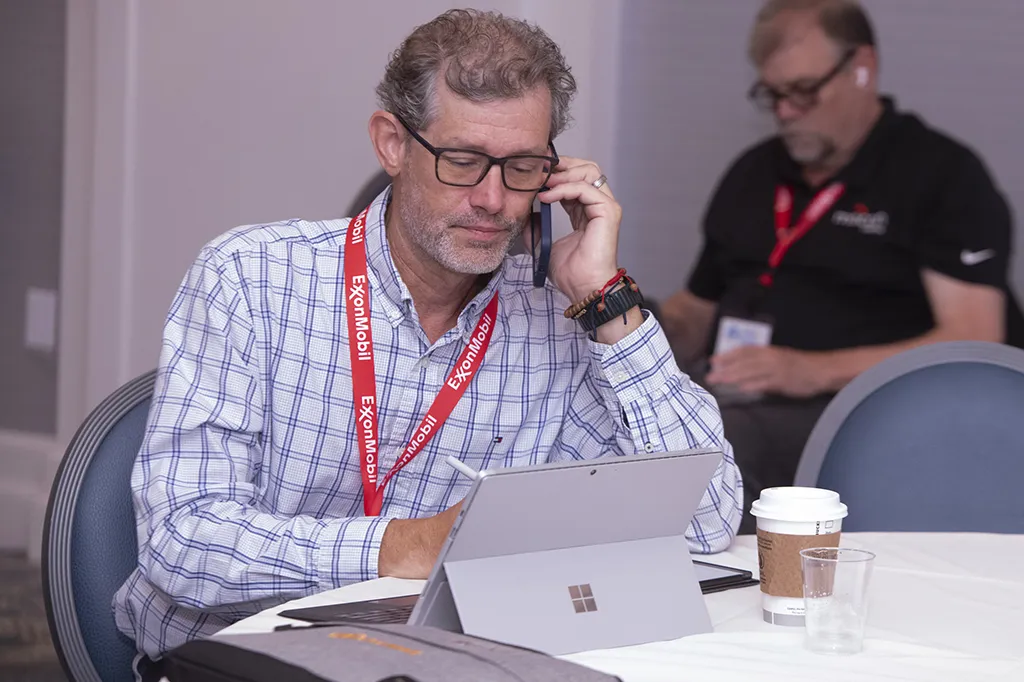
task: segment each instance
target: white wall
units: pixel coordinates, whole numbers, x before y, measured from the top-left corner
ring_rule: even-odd
[[[27,548],[32,556],[38,557],[46,497],[63,448],[84,413],[81,387],[85,364],[84,335],[86,317],[81,298],[62,302],[59,309],[57,436],[49,436],[0,430],[0,549]],[[91,109],[93,42],[93,9],[90,0],[67,2],[67,42],[65,49],[67,84],[64,117],[64,150],[62,224],[60,252],[60,283],[80,282],[87,269],[87,261],[83,256],[86,244],[85,227],[91,198]],[[4,309],[5,320],[15,315]],[[64,372],[66,367],[74,367],[76,371]],[[12,390],[11,384],[4,384],[3,389]]]
[[[17,498],[0,493],[0,513],[12,507],[22,512],[1,522],[0,541],[27,537],[34,552],[50,482],[67,442],[87,412],[118,385],[156,365],[163,321],[175,289],[202,244],[235,225],[294,217],[338,217],[377,165],[365,129],[375,105],[374,90],[390,53],[414,27],[454,5],[447,0],[394,0],[387,2],[318,0],[76,0],[70,4],[64,255],[62,264],[59,433],[55,439],[18,440],[10,455],[29,468],[39,485],[20,486]],[[577,156],[610,157],[615,113],[612,84],[620,0],[481,0],[469,4],[526,18],[543,25],[562,46],[580,84],[575,126],[559,140],[559,149]],[[24,498],[35,499],[31,513],[25,512]]]
[[[746,103],[744,96],[754,73],[744,59],[745,37],[760,0],[664,2],[660,0],[630,0],[622,19],[620,77],[622,87],[617,106],[619,126],[615,140],[618,175],[614,180],[616,194],[624,208],[621,247],[623,265],[635,275],[645,294],[660,299],[680,288],[700,243],[699,222],[705,204],[721,172],[740,150],[770,131],[769,123]]]
[[[4,213],[0,225],[0,307],[5,316],[0,331],[0,430],[52,435],[56,432],[58,360],[54,347],[38,343],[50,325],[37,305],[27,305],[30,290],[55,291],[59,281],[63,151],[66,0],[36,0],[30,3],[0,0],[0,152],[0,204]],[[25,344],[29,316],[37,319],[33,326],[37,344]]]
[[[755,74],[745,60],[746,39],[760,0],[665,2],[661,0],[630,0],[623,22],[622,96],[619,101],[618,170],[617,193],[631,219],[637,239],[622,242],[623,259],[627,267],[643,272],[644,291],[660,298],[683,286],[700,245],[699,220],[716,180],[741,150],[772,130],[770,119],[754,111],[744,96]],[[1020,87],[1020,68],[1024,61],[1024,2],[1013,0],[862,0],[873,18],[881,53],[881,87],[896,96],[899,106],[917,111],[930,123],[969,144],[982,155],[1020,218],[1024,198],[1024,91]],[[1012,277],[1019,291],[1024,287],[1024,258],[1014,259]],[[1019,219],[1016,230],[1018,249],[1024,248],[1024,226]]]
[[[233,225],[299,216],[313,218],[338,216],[377,165],[366,135],[366,121],[375,107],[374,91],[389,53],[412,28],[450,6],[446,0],[366,3],[308,0],[297,4],[272,0],[165,1],[99,0],[100,12],[110,6],[112,26],[127,16],[116,55],[120,63],[100,68],[97,90],[101,95],[98,132],[107,141],[97,148],[97,177],[113,181],[105,188],[97,187],[93,212],[94,260],[118,267],[93,268],[90,294],[94,319],[106,322],[90,326],[88,402],[95,403],[115,385],[155,365],[162,322],[176,286],[202,244]],[[545,3],[496,0],[476,5],[541,20],[563,43],[581,78],[581,100],[594,99],[587,82],[595,58],[590,33],[577,26],[583,2]],[[580,148],[589,140],[594,126],[581,106],[577,129],[565,137]]]
[[[110,41],[120,43],[115,62],[99,69],[100,120],[108,120],[110,129],[98,131],[109,140],[98,148],[98,169],[109,163],[96,177],[115,180],[107,191],[97,187],[93,234],[107,233],[102,256],[118,266],[101,273],[94,267],[90,293],[95,319],[109,321],[90,329],[90,378],[87,398],[93,403],[123,381],[154,366],[162,324],[174,290],[203,243],[234,225],[300,216],[311,218],[339,216],[357,189],[377,166],[366,135],[366,122],[374,107],[374,88],[390,52],[411,28],[449,6],[444,0],[371,3],[312,0],[285,4],[277,0],[98,0],[101,13],[108,7],[111,26],[127,19]],[[483,4],[505,10],[515,4],[509,0]]]
[[[202,243],[236,224],[295,216],[337,216],[375,165],[364,127],[387,55],[413,26],[449,7],[443,0],[397,0],[374,3],[332,0],[77,0],[69,4],[68,86],[61,308],[58,437],[15,441],[15,462],[0,461],[5,472],[38,472],[39,451],[49,452],[46,469],[33,484],[0,487],[0,539],[29,537],[34,548],[50,479],[63,449],[86,412],[115,387],[156,363],[161,324],[176,286]],[[623,264],[638,274],[646,293],[662,297],[683,283],[698,246],[698,220],[716,178],[739,150],[770,131],[770,123],[751,108],[743,96],[754,74],[744,60],[744,40],[759,0],[558,0],[497,0],[475,3],[540,22],[563,47],[580,84],[575,127],[558,140],[560,152],[598,159],[626,211],[621,244]],[[1024,119],[1016,68],[1024,62],[1024,46],[1013,39],[1024,27],[1024,4],[1013,0],[869,0],[882,41],[883,85],[936,123],[972,143],[985,157],[1018,210],[1024,203],[1024,164],[1017,121]],[[1024,272],[1017,258],[1016,281],[1024,284]],[[25,511],[24,497],[35,499],[31,514]]]

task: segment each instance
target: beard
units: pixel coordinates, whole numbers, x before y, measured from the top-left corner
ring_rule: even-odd
[[[408,199],[398,207],[401,220],[411,241],[447,270],[463,274],[486,274],[496,271],[525,226],[525,216],[519,219],[499,214],[493,216],[481,211],[436,216],[430,213],[419,187],[408,187]],[[474,240],[460,240],[457,225],[495,226],[505,231],[501,238],[484,241]]]
[[[781,134],[782,140],[791,158],[799,165],[812,167],[824,164],[836,151],[836,144],[832,139],[817,133],[808,133],[793,131],[783,131]]]

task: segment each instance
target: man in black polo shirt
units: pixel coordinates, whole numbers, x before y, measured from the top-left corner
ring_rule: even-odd
[[[878,61],[870,20],[853,0],[770,0],[759,14],[750,41],[750,56],[760,75],[749,96],[776,118],[780,134],[748,150],[726,172],[704,215],[704,246],[686,289],[664,302],[661,314],[681,364],[711,388],[720,397],[726,436],[733,445],[746,487],[744,530],[754,529],[748,508],[764,487],[791,484],[805,440],[832,395],[863,370],[898,352],[926,343],[965,339],[1003,341],[1014,336],[1023,318],[1006,285],[1012,231],[1010,211],[979,158],[969,148],[930,128],[917,116],[899,112],[893,100],[879,96],[876,88]]]

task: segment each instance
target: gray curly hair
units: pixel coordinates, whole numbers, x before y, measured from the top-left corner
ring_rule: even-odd
[[[384,77],[376,89],[380,108],[400,116],[412,129],[421,130],[430,124],[436,109],[437,77],[443,71],[445,84],[454,94],[474,102],[487,102],[518,97],[538,85],[546,85],[552,95],[550,136],[553,140],[570,124],[569,105],[576,91],[576,83],[559,47],[542,29],[525,21],[506,17],[498,13],[467,9],[453,9],[416,28],[391,56]]]

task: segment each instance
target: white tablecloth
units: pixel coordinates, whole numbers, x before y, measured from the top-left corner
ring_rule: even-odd
[[[802,649],[803,629],[768,625],[761,620],[760,594],[756,587],[731,590],[706,596],[715,632],[671,641],[568,655],[564,658],[622,677],[625,682],[676,682],[687,678],[704,682],[754,680],[836,682],[873,680],[990,682],[996,680],[1024,681],[1024,535],[844,533],[841,545],[867,549],[878,553],[871,588],[871,605],[865,649],[861,654],[843,656],[816,654]],[[424,582],[381,578],[296,600],[236,623],[217,635],[270,631],[277,625],[297,622],[275,615],[283,609],[418,593]],[[743,536],[728,552],[712,556],[711,561],[756,570],[756,545],[753,536]]]

